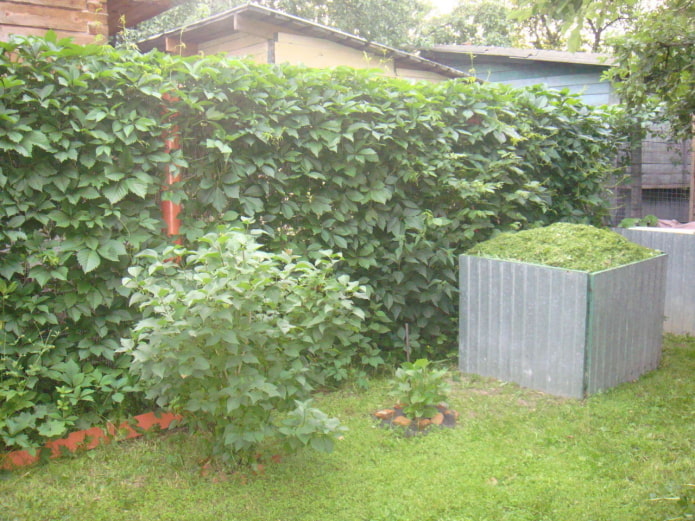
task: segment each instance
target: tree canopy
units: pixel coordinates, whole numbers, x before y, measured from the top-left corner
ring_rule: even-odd
[[[530,47],[548,49],[590,50],[596,52],[605,49],[606,38],[617,29],[625,30],[635,18],[641,0],[567,0],[559,2],[552,0],[461,0],[451,13],[432,16],[432,4],[427,0],[255,0],[256,4],[275,9],[351,33],[371,41],[403,48],[440,44],[463,44]],[[241,0],[178,0],[174,8],[140,25],[135,36],[142,37],[190,23],[245,3]]]
[[[526,27],[532,37],[530,41],[535,47],[564,48],[571,51],[586,50],[597,52],[604,50],[607,38],[614,34],[627,31],[641,9],[645,9],[642,0],[514,0],[513,17]]]
[[[620,34],[628,30],[639,12],[641,0],[571,0],[567,1],[543,0],[459,0],[457,7],[450,13],[425,20],[422,31],[421,44],[464,44],[527,47],[546,49],[601,52],[607,50],[607,39],[616,34]]]
[[[640,17],[633,31],[614,41],[614,55],[617,65],[610,73],[611,79],[615,80],[616,89],[627,106],[637,110],[660,103],[665,118],[669,123],[675,138],[693,137],[693,116],[695,112],[695,22],[695,0],[669,0],[659,8]]]
[[[451,13],[434,17],[426,23],[423,30],[423,43],[432,44],[471,44],[509,47],[515,45],[514,27],[509,23],[510,9],[502,2],[491,0],[472,0],[461,2]]]

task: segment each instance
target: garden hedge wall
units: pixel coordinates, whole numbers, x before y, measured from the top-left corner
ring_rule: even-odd
[[[375,295],[365,311],[383,326],[371,338],[386,354],[399,357],[406,345],[418,355],[441,356],[456,350],[456,255],[494,233],[564,220],[599,223],[606,209],[602,194],[614,158],[615,141],[604,115],[565,93],[515,89],[461,80],[430,84],[385,78],[373,71],[262,65],[217,57],[185,58],[97,46],[79,47],[50,35],[45,39],[24,39],[0,44],[0,344],[0,436],[6,447],[32,445],[34,434],[55,437],[71,426],[93,423],[102,415],[134,408],[138,395],[127,369],[129,360],[115,350],[137,316],[120,281],[139,250],[165,245],[158,202],[161,196],[183,204],[183,239],[192,240],[221,223],[245,219],[246,227],[262,229],[265,248],[310,256],[322,250],[332,250],[344,256],[337,270],[371,287]],[[176,188],[160,195],[166,164],[183,176]],[[181,149],[168,153],[164,141],[165,134],[178,133]]]

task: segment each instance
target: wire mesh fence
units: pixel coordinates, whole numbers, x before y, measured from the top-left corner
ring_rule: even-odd
[[[617,224],[624,218],[642,218],[649,215],[653,215],[660,219],[684,222],[692,219],[692,201],[691,186],[693,175],[692,150],[692,142],[688,141],[676,143],[661,135],[659,127],[655,127],[654,132],[650,133],[639,145],[633,147],[630,153],[630,165],[625,169],[623,177],[614,189],[614,203],[612,215],[612,224]]]

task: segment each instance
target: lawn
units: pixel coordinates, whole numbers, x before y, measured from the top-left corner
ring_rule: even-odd
[[[452,375],[451,406],[461,413],[457,428],[435,430],[425,436],[407,438],[378,426],[369,413],[390,404],[388,381],[376,379],[367,391],[349,388],[317,397],[321,409],[340,418],[349,430],[330,456],[307,450],[267,464],[261,472],[233,473],[206,461],[203,440],[182,430],[149,438],[112,445],[45,465],[2,475],[0,482],[0,520],[204,520],[285,521],[296,520],[541,521],[630,521],[691,519],[695,504],[684,504],[685,495],[695,496],[695,337],[667,337],[662,367],[638,380],[582,401],[561,399],[484,378]]]

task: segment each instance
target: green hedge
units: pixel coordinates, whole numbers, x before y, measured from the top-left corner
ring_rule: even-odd
[[[120,281],[136,252],[162,243],[156,198],[160,187],[160,170],[173,159],[164,152],[160,98],[161,73],[156,60],[146,59],[135,65],[131,56],[101,47],[82,47],[48,39],[0,44],[0,155],[0,311],[1,315],[0,440],[9,447],[34,446],[38,436],[57,437],[73,426],[85,427],[132,405],[137,400],[127,358],[116,355],[120,340],[135,319]]]
[[[130,359],[115,352],[121,338],[137,317],[120,282],[137,251],[164,245],[158,200],[165,164],[180,169],[184,182],[163,196],[184,204],[184,235],[191,241],[220,224],[250,217],[249,227],[264,229],[265,248],[311,257],[323,249],[343,253],[337,270],[372,288],[374,297],[364,308],[370,318],[381,308],[388,331],[370,338],[385,353],[400,357],[408,325],[410,348],[419,354],[442,355],[453,350],[456,337],[456,255],[497,230],[510,230],[563,220],[598,222],[606,209],[600,196],[615,146],[604,117],[568,95],[456,81],[421,85],[352,69],[316,70],[287,66],[268,66],[219,58],[183,58],[151,53],[147,55],[97,46],[80,47],[51,37],[0,43],[0,325],[0,438],[7,447],[31,446],[39,436],[57,436],[73,425],[83,426],[118,411],[132,409],[139,398],[127,369]],[[176,124],[180,132],[182,150],[167,154],[162,136]],[[163,93],[171,94],[175,101],[163,102]]]
[[[248,215],[268,233],[267,247],[274,251],[287,247],[304,256],[325,248],[341,252],[345,260],[339,269],[375,290],[376,301],[388,315],[390,334],[375,339],[385,351],[402,350],[408,325],[410,347],[419,354],[441,355],[452,351],[456,336],[457,254],[495,232],[566,220],[598,223],[606,210],[601,195],[612,160],[612,140],[604,118],[571,96],[534,89],[526,91],[462,81],[433,84],[414,84],[352,69],[310,70],[298,67],[270,68],[266,66],[218,61],[218,67],[198,68],[199,78],[182,88],[177,106],[182,120],[184,155],[190,163],[180,197],[185,200],[186,232],[190,238],[202,233],[209,223]]]

